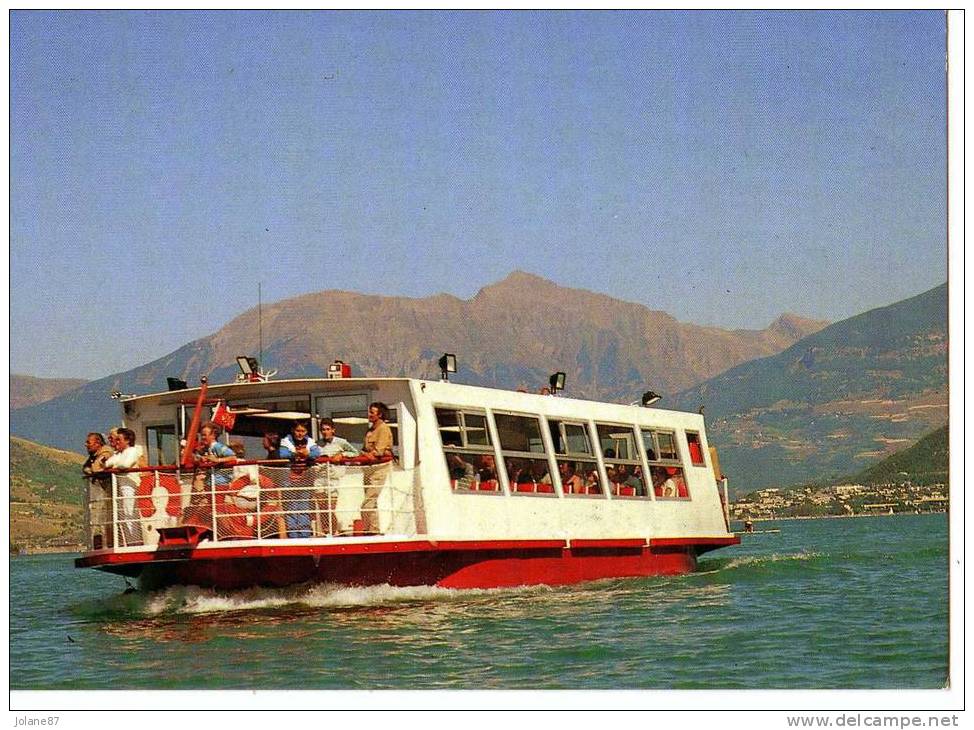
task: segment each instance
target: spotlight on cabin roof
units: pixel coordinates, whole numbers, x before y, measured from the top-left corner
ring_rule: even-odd
[[[167,386],[169,391],[175,391],[184,390],[188,388],[188,384],[185,380],[175,377],[167,377]]]
[[[662,396],[650,390],[645,392],[642,396],[641,401],[643,407],[647,407],[651,406],[660,400]]]
[[[330,366],[329,364],[327,375],[328,379],[336,379],[351,378],[351,369],[350,365],[341,360],[337,359]]]
[[[564,390],[565,386],[566,373],[558,371],[552,374],[549,378],[550,390],[553,395],[560,391]]]
[[[444,353],[440,358],[438,362],[441,372],[441,381],[447,382],[449,378],[449,374],[457,372],[456,354],[448,353]]]
[[[236,361],[243,375],[250,378],[258,374],[259,368],[259,364],[256,358],[248,356],[236,356]]]

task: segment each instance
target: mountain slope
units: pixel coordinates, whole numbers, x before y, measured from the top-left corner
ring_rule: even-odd
[[[803,339],[778,354],[737,366],[675,397],[675,407],[692,410],[705,403],[711,442],[720,446],[722,466],[744,492],[761,487],[841,477],[884,457],[947,421],[947,307],[946,284],[918,296],[835,323]]]
[[[897,452],[875,465],[860,472],[846,481],[868,485],[902,482],[908,478],[914,485],[925,485],[948,482],[949,472],[948,443],[948,426],[944,426],[921,438],[918,442],[907,448]]]
[[[676,392],[745,360],[770,355],[824,324],[786,314],[765,331],[730,331],[681,323],[667,314],[591,292],[565,288],[536,276],[516,271],[502,281],[482,289],[469,301],[442,294],[422,299],[374,296],[340,291],[317,292],[263,307],[264,366],[279,370],[278,377],[321,376],[336,357],[350,363],[356,375],[437,377],[436,361],[443,351],[456,352],[459,362],[458,381],[500,387],[537,389],[555,369],[567,372],[569,395],[609,400],[632,400],[649,387],[662,392]],[[108,398],[110,390],[141,393],[166,389],[165,376],[177,376],[194,383],[201,374],[209,374],[212,382],[230,381],[237,372],[235,356],[257,353],[257,310],[249,310],[212,334],[142,367],[93,382],[49,402],[12,412],[11,431],[41,442],[79,449],[87,429],[108,427],[119,419],[117,403]]]
[[[89,381],[81,379],[56,379],[40,378],[24,375],[10,374],[10,409],[16,409],[44,402],[75,389]]]

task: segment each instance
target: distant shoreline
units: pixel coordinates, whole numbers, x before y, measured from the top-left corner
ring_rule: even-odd
[[[85,551],[85,546],[79,544],[74,545],[48,546],[25,547],[19,552],[11,552],[9,556],[14,557],[25,555],[48,554],[68,554],[81,553]]]
[[[912,512],[900,512],[891,514],[887,513],[865,513],[834,515],[815,515],[793,516],[763,517],[753,517],[745,519],[734,518],[730,520],[733,523],[738,522],[743,523],[749,520],[754,523],[759,522],[793,520],[841,519],[856,518],[883,517],[892,517],[908,515],[914,516],[918,514],[947,514],[947,511],[934,511],[918,513]]]

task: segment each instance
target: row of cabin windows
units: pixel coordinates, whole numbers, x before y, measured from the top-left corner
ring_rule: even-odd
[[[548,450],[542,434],[543,423],[539,417],[504,413],[492,414],[498,441],[496,450],[492,442],[488,413],[471,410],[441,407],[435,409],[445,458],[453,489],[465,492],[501,492],[499,469],[504,469],[511,494],[555,494],[557,484],[570,496],[605,497],[597,459],[587,422],[567,419],[547,419],[557,477],[551,474]],[[603,458],[609,493],[617,497],[648,498],[652,495],[662,499],[689,499],[690,495],[674,431],[601,423],[595,423],[599,450]],[[705,466],[700,435],[692,431],[684,431],[687,451],[694,466]]]

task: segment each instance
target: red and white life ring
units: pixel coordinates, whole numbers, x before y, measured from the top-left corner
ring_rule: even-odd
[[[247,512],[256,511],[258,490],[255,489],[250,475],[243,475],[229,484],[227,488],[227,501],[231,502],[236,511]],[[258,480],[259,487],[263,489],[269,489],[275,486],[273,481],[264,474],[260,474]],[[247,492],[253,491],[252,495]],[[248,487],[253,488],[248,491]]]
[[[154,473],[143,473],[136,492],[138,509],[143,517],[147,518],[152,516],[155,512],[155,507],[152,500],[153,492],[157,485]],[[158,473],[158,486],[167,490],[169,494],[166,506],[166,513],[172,516],[178,516],[182,513],[181,496],[182,489],[178,479],[175,475]]]

